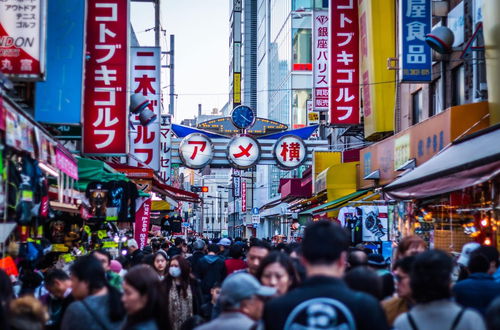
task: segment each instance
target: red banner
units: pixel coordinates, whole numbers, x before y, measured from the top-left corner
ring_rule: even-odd
[[[137,242],[140,250],[147,245],[147,241],[150,222],[151,209],[151,205],[152,201],[150,197],[146,199],[142,198],[137,200],[141,206],[139,208],[136,212],[135,219],[134,234],[134,238]]]
[[[85,72],[85,94],[83,122],[83,153],[88,154],[97,154],[118,155],[127,153],[127,56],[128,10],[128,1],[120,0],[88,0],[87,28],[86,41],[87,56]]]
[[[358,44],[359,40],[358,23],[358,7],[357,0],[338,0],[335,4],[330,6],[330,35],[331,41],[330,46],[331,62],[331,78],[330,103],[331,107],[330,114],[330,123],[339,125],[350,124],[359,124],[359,49]]]

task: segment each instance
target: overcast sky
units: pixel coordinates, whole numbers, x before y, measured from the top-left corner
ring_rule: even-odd
[[[209,113],[214,108],[222,108],[228,99],[229,85],[228,79],[229,57],[229,0],[162,0],[162,27],[167,30],[165,39],[169,40],[169,34],[175,34],[175,92],[178,96],[175,105],[175,122],[179,123],[182,119],[194,117],[197,113],[198,104],[201,103],[203,107],[203,113]],[[154,26],[154,14],[152,4],[133,3],[131,7],[131,17],[133,26],[141,46],[154,46],[154,31],[144,32]],[[168,110],[169,90],[168,70],[161,84],[164,88],[164,108]]]

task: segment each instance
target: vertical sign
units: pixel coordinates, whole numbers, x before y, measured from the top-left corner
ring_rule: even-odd
[[[246,197],[247,199],[246,192],[246,181],[242,181],[241,186],[242,205],[242,213],[246,213],[247,208],[246,205],[247,202]]]
[[[400,35],[402,39],[400,42],[401,48],[401,60],[402,66],[400,71],[402,81],[431,81],[432,60],[431,49],[425,42],[425,36],[431,31],[431,1],[425,0],[401,0],[401,13],[402,23],[399,25],[401,30]]]
[[[45,24],[44,17],[46,2],[45,0],[33,0],[29,1],[9,0],[2,0],[0,3],[0,71],[8,75],[13,75],[19,78],[43,78],[44,73],[45,35]]]
[[[233,189],[234,189],[233,194],[234,197],[237,198],[241,196],[241,183],[240,170],[236,169],[232,169]]]
[[[131,81],[132,93],[141,93],[149,102],[149,108],[159,119],[160,115],[161,98],[160,75],[161,66],[160,62],[161,50],[157,47],[131,47],[131,60],[132,64],[131,73]],[[141,162],[156,171],[160,170],[160,124],[158,120],[146,126],[141,125],[137,114],[132,116],[132,126],[130,130],[130,152],[136,156]],[[131,158],[128,165],[136,166],[140,165],[136,160]]]
[[[329,22],[328,11],[324,11],[314,11],[314,31],[313,46],[314,52],[313,65],[314,109],[317,111],[329,111],[329,59],[328,45],[329,35]]]
[[[86,61],[83,121],[83,154],[112,155],[127,154],[127,115],[128,111],[127,92],[127,76],[128,68],[127,64],[128,32],[129,21],[128,16],[128,1],[118,0],[87,0],[88,7],[86,35],[86,45],[88,60]]]
[[[141,198],[137,199],[136,203],[139,207],[137,211],[136,210],[134,229],[134,238],[138,244],[140,249],[147,245],[147,241],[149,229],[151,212],[151,206],[152,202],[151,198]]]
[[[308,100],[306,101],[307,117],[307,121],[308,125],[315,125],[319,124],[319,113],[318,111],[314,111],[313,102],[313,100]]]
[[[171,184],[171,115],[161,115],[160,130],[160,175],[166,184]]]
[[[331,69],[330,73],[331,89],[329,94],[331,107],[330,114],[330,123],[339,125],[350,124],[359,124],[359,58],[358,41],[359,37],[358,32],[358,1],[352,0],[339,0],[330,6],[330,43]]]

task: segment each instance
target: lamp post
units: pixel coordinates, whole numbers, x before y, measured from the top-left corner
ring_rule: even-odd
[[[222,199],[224,199],[223,197],[217,196],[212,196],[208,195],[210,196],[206,196],[206,198],[212,198],[218,200],[219,212],[219,237],[222,237]],[[212,202],[212,214],[213,212],[213,200]],[[217,186],[223,188],[225,187],[219,186]],[[213,232],[213,227],[212,230]]]

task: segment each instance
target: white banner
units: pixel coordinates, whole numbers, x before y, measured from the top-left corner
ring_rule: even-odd
[[[317,111],[329,111],[329,61],[330,59],[328,50],[329,28],[329,18],[328,11],[314,11],[313,36],[313,43],[312,48],[314,53],[313,64],[313,82],[314,92],[313,90],[314,108]]]
[[[141,126],[137,116],[132,116],[132,125],[135,127],[130,129],[130,152],[143,163],[158,172],[160,168],[160,113],[161,91],[160,78],[161,64],[160,60],[161,54],[161,49],[156,47],[131,47],[131,61],[132,65],[131,74],[131,79],[132,93],[140,93],[148,99],[150,104],[149,108],[156,114],[157,118],[154,122],[147,126]],[[138,166],[138,162],[133,159],[129,159],[129,165]]]
[[[160,124],[160,135],[161,133],[160,142],[160,177],[164,180],[166,184],[171,184],[171,115],[161,115]]]

